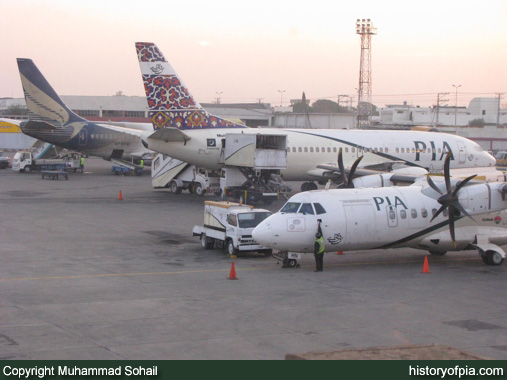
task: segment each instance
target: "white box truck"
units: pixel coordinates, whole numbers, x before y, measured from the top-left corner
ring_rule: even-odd
[[[234,255],[239,252],[250,251],[262,252],[266,255],[271,255],[272,250],[259,244],[252,239],[252,230],[262,221],[272,214],[269,210],[261,209],[257,209],[252,206],[232,202],[220,201],[205,201],[204,220],[204,226],[194,226],[193,231],[193,236],[199,236],[203,249],[221,248],[225,248],[229,255]]]

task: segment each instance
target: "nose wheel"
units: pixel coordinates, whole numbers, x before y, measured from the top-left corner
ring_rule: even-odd
[[[301,253],[287,252],[278,252],[283,256],[276,257],[274,254],[273,256],[279,259],[281,259],[282,263],[282,268],[300,268],[300,263],[299,265],[298,261],[301,257]]]

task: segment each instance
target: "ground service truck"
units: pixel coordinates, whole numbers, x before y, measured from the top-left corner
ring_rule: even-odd
[[[251,206],[237,203],[222,201],[205,201],[204,220],[204,226],[194,226],[193,231],[193,236],[199,236],[203,249],[221,248],[225,248],[229,255],[234,255],[239,252],[250,251],[255,251],[263,253],[271,256],[272,250],[255,242],[252,237],[252,231],[258,224],[272,214],[270,211],[263,209],[256,209]]]

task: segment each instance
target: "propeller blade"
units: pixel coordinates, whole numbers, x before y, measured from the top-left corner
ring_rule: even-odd
[[[435,213],[430,221],[431,222],[441,213],[446,209],[446,205],[442,205],[436,213]]]
[[[339,169],[340,170],[343,184],[347,184],[347,177],[345,171],[343,160],[343,152],[342,148],[340,148],[338,154],[337,160]]]
[[[458,184],[452,195],[455,196],[462,187],[466,185],[469,181],[473,179],[476,175],[471,175],[462,181],[458,183]]]
[[[348,184],[351,184],[353,179],[353,177],[358,166],[360,162],[363,158],[365,156],[362,156],[358,158],[353,164],[350,171],[348,180]]]
[[[464,215],[468,217],[473,220],[473,221],[477,223],[475,219],[460,205],[462,204],[457,203],[453,205],[457,209]]]
[[[427,177],[427,181],[431,188],[433,189],[440,194],[443,195],[442,191],[439,189],[431,178],[431,177],[428,173]]]
[[[450,179],[450,166],[451,152],[448,152],[448,153],[445,159],[444,166],[444,175],[446,186],[447,192],[450,193],[452,191]]]
[[[455,213],[454,206],[449,206],[449,227],[450,231],[451,239],[455,247],[456,247],[455,232],[455,228],[454,224],[455,218]]]

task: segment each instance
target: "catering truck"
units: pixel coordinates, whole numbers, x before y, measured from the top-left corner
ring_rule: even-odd
[[[239,252],[250,251],[255,251],[263,253],[271,256],[272,250],[259,244],[252,239],[252,230],[262,221],[272,214],[270,211],[263,209],[257,209],[245,204],[222,201],[205,201],[204,220],[203,226],[194,226],[193,231],[193,236],[199,236],[203,249],[221,248],[225,248],[229,255],[234,255]]]
[[[12,162],[12,170],[22,172],[28,173],[32,171],[40,171],[45,166],[50,166],[61,165],[65,167],[67,171],[75,171],[80,170],[80,154],[76,153],[71,153],[65,157],[48,159],[44,158],[34,158],[33,152],[25,151],[18,151],[14,156]]]

